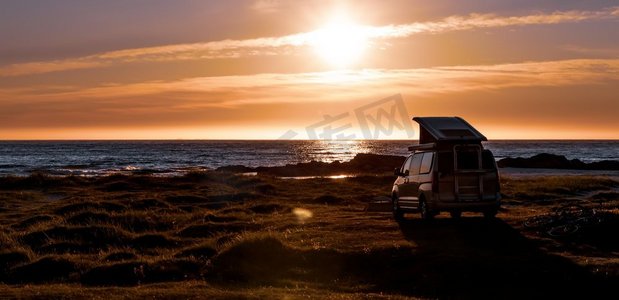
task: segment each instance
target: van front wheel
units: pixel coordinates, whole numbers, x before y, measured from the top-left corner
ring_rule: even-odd
[[[403,221],[404,219],[404,213],[400,207],[399,208],[398,198],[395,194],[392,198],[392,202],[394,219],[398,222]]]
[[[426,220],[430,220],[434,218],[434,213],[430,211],[425,200],[424,199],[420,199],[419,205],[419,209],[421,216],[422,219]]]

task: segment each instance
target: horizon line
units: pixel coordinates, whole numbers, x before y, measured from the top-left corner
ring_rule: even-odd
[[[317,141],[338,142],[361,141],[419,141],[419,139],[333,139],[329,140],[323,139],[190,139],[184,138],[180,139],[143,139],[137,138],[139,139],[0,139],[0,142],[64,142],[62,141],[71,142],[80,142],[82,141],[87,142],[91,141],[95,142],[100,141],[173,141],[274,141],[278,142],[295,141]],[[500,141],[619,141],[619,138],[613,138],[607,139],[601,138],[581,139],[583,138],[567,139],[542,139],[538,138],[530,139],[514,138],[512,139],[506,138],[504,139],[489,139],[485,142]]]

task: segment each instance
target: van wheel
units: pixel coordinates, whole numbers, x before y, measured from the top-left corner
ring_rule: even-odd
[[[421,218],[425,220],[430,220],[434,218],[434,213],[430,211],[424,199],[420,199],[419,205],[420,215],[421,213]]]
[[[460,211],[451,211],[450,214],[451,218],[457,219],[461,218],[462,212]]]
[[[403,221],[404,219],[404,213],[400,207],[399,206],[398,201],[398,197],[394,195],[392,198],[393,215],[395,220],[398,222]]]
[[[496,216],[498,212],[498,211],[494,209],[492,210],[485,211],[483,212],[484,218],[489,219],[495,219]]]

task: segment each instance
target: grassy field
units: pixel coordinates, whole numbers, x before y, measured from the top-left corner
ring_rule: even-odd
[[[124,297],[321,298],[448,298],[597,297],[616,291],[619,275],[619,242],[615,237],[619,227],[619,183],[612,178],[583,176],[503,178],[504,205],[496,220],[486,220],[475,214],[465,214],[461,220],[450,219],[446,213],[431,222],[423,222],[415,214],[397,224],[388,212],[366,212],[369,202],[376,197],[389,195],[393,177],[371,175],[337,179],[283,179],[267,176],[244,176],[221,172],[208,172],[170,178],[116,175],[98,178],[33,176],[22,178],[4,177],[0,184],[0,297],[59,297],[120,298]],[[547,213],[566,202],[576,202],[596,209],[604,218],[601,223],[566,237],[554,238],[543,231],[524,227],[523,221],[533,216]]]

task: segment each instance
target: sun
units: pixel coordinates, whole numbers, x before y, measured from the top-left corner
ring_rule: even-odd
[[[323,58],[326,62],[335,67],[342,68],[347,67],[359,61],[368,45],[368,39],[363,26],[358,25],[344,17],[341,16],[334,19],[325,26],[317,30],[312,33],[311,44],[318,55]]]

